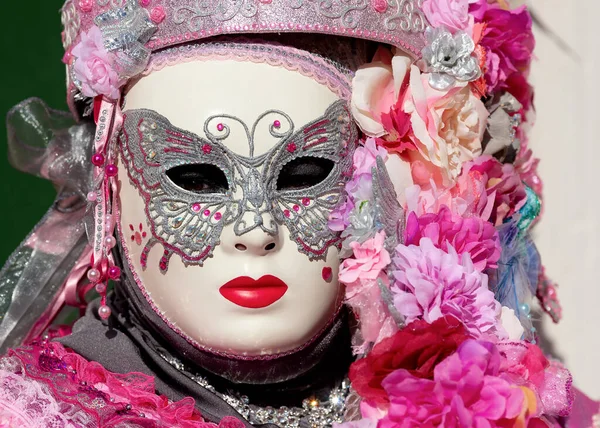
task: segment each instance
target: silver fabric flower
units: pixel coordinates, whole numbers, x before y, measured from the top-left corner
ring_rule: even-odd
[[[349,219],[349,225],[342,233],[342,238],[344,238],[342,249],[340,253],[341,258],[352,256],[353,252],[350,246],[350,243],[355,242],[363,243],[374,236],[376,235],[377,230],[375,226],[375,214],[373,210],[373,205],[368,201],[364,201],[357,204],[350,214]]]
[[[123,7],[114,8],[97,16],[94,22],[101,30],[106,51],[115,53],[115,59],[120,77],[126,79],[136,76],[144,70],[149,62],[151,51],[143,45],[149,41],[158,28],[152,21],[147,10],[141,7],[136,0],[127,0]]]
[[[520,142],[516,134],[516,130],[521,124],[522,119],[520,114],[518,113],[523,107],[519,101],[509,93],[505,92],[500,95],[497,95],[485,104],[490,114],[482,143],[483,153],[492,155],[504,163],[513,161],[520,147]]]
[[[429,80],[430,85],[435,89],[440,90],[445,90],[451,88],[457,81],[468,82],[473,81],[480,77],[481,73],[477,58],[474,56],[475,44],[471,37],[462,31],[458,31],[453,35],[444,27],[439,27],[434,29],[429,27],[426,31],[427,45],[422,52],[423,58],[427,65],[427,71],[431,73]]]

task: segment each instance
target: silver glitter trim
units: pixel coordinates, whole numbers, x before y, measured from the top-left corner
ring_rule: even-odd
[[[251,404],[247,396],[233,393],[224,394],[218,391],[203,377],[197,374],[193,374],[181,361],[174,357],[160,354],[165,361],[199,385],[216,395],[232,407],[251,424],[256,425],[271,423],[283,428],[297,428],[301,427],[322,428],[331,427],[333,423],[343,423],[346,409],[346,401],[351,392],[349,380],[344,380],[340,386],[331,390],[326,401],[320,401],[316,398],[312,397],[303,400],[302,407],[262,407]]]

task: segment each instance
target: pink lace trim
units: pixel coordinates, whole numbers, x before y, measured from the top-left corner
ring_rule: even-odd
[[[39,383],[15,373],[4,369],[0,369],[0,427],[15,427],[19,426],[30,427],[69,428],[76,427],[69,420],[61,407],[43,384]]]
[[[234,418],[224,418],[219,425],[204,421],[194,406],[194,400],[189,397],[177,402],[171,402],[164,396],[155,395],[153,378],[140,373],[119,374],[111,373],[95,362],[89,362],[82,357],[65,349],[61,344],[52,343],[36,343],[29,346],[10,351],[5,361],[12,360],[18,362],[13,370],[3,371],[0,381],[9,386],[1,390],[0,403],[3,409],[11,408],[10,417],[22,420],[29,416],[28,410],[33,411],[28,406],[36,406],[44,404],[42,413],[57,420],[58,424],[42,425],[53,427],[69,427],[66,421],[59,418],[67,409],[71,414],[75,408],[84,410],[87,420],[85,426],[100,426],[104,427],[133,426],[151,427],[160,426],[191,428],[243,427],[242,423]],[[19,399],[15,400],[12,396],[20,388],[32,398],[29,405]],[[56,412],[58,404],[60,402],[60,411]]]
[[[153,55],[147,69],[141,74],[144,76],[169,66],[181,63],[196,61],[221,60],[248,61],[256,63],[266,63],[272,66],[284,68],[288,70],[298,72],[305,76],[313,79],[319,83],[326,86],[342,99],[351,100],[351,83],[353,75],[351,71],[340,66],[318,55],[291,47],[267,43],[258,43],[214,42],[210,43],[185,45],[164,50]]]

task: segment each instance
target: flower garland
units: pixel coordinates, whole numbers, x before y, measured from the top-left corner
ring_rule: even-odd
[[[536,249],[528,232],[541,213],[541,185],[525,132],[532,119],[532,91],[527,81],[534,43],[531,17],[525,7],[512,9],[506,0],[423,0],[423,10],[430,24],[422,59],[416,63],[399,50],[379,49],[372,62],[358,69],[353,82],[352,112],[366,139],[354,156],[354,176],[346,187],[347,200],[330,217],[330,229],[341,231],[344,240],[339,280],[346,285],[346,301],[360,322],[354,341],[355,351],[360,357],[350,369],[350,381],[360,400],[361,419],[337,425],[341,427],[493,427],[557,426],[557,419],[570,413],[572,398],[570,373],[558,363],[547,360],[536,343],[536,331],[531,322],[530,306],[535,295],[556,322],[561,315],[553,285],[545,278]],[[378,157],[385,162],[406,216],[396,248],[386,247],[387,229],[378,222],[374,175]]]

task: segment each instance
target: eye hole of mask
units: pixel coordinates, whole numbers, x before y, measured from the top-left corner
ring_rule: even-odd
[[[301,157],[293,160],[284,165],[279,174],[277,181],[277,190],[294,190],[310,188],[324,181],[329,175],[335,166],[334,162],[328,159],[313,157]]]
[[[217,166],[209,164],[190,164],[183,165],[169,169],[166,173],[170,180],[180,188],[196,193],[225,193],[229,188],[228,181],[223,171]]]

